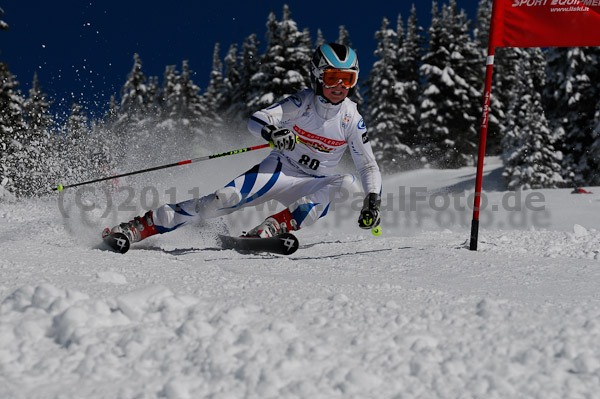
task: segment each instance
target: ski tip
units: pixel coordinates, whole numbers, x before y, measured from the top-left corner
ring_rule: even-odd
[[[107,236],[103,237],[103,242],[109,247],[116,252],[123,254],[127,252],[130,248],[130,243],[128,237],[121,233],[111,233]]]
[[[382,234],[382,230],[380,226],[374,227],[376,228],[371,229],[372,234],[375,236],[380,236]]]
[[[60,182],[57,187],[53,190],[58,191],[60,192],[63,191],[64,187]]]

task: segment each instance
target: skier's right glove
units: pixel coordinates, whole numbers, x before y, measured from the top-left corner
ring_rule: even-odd
[[[297,141],[297,136],[293,132],[286,128],[278,128],[272,125],[267,125],[262,128],[261,133],[262,137],[266,140],[270,142],[274,148],[281,151],[286,150],[290,151],[294,149]]]
[[[379,194],[374,193],[370,193],[365,197],[358,221],[359,227],[363,229],[371,229],[377,227],[380,223],[380,210],[381,198]]]

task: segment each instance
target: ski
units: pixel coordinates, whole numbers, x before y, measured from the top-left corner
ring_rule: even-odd
[[[107,246],[113,250],[122,254],[126,253],[130,247],[130,242],[126,235],[122,233],[116,232],[118,233],[111,233],[104,237],[103,241]]]
[[[241,237],[236,237],[225,235],[219,235],[221,243],[223,249],[233,249],[239,252],[264,252],[285,255],[289,255],[295,252],[299,246],[299,240],[292,234],[288,233],[284,233],[273,237],[265,238],[249,237],[239,236]]]

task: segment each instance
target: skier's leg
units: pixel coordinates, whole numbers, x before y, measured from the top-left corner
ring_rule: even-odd
[[[293,183],[294,179],[282,173],[282,162],[276,154],[272,154],[243,174],[237,177],[224,187],[211,194],[205,196],[201,198],[188,200],[177,204],[166,204],[153,211],[153,221],[159,234],[171,231],[186,224],[227,215],[244,207],[257,205],[276,198],[280,192],[284,191]]]
[[[307,190],[310,194],[304,196],[290,204],[288,208],[291,214],[299,226],[308,226],[313,224],[320,218],[324,217],[329,211],[331,204],[343,198],[342,190],[350,191],[355,179],[353,175],[348,174],[337,175],[319,179],[305,186]]]
[[[268,217],[260,224],[246,233],[247,236],[267,238],[285,232],[299,230],[301,225],[311,225],[318,219],[326,215],[332,202],[340,199],[342,189],[349,190],[354,182],[354,176],[347,174],[321,177],[309,177],[297,178],[293,188],[281,194],[279,200],[287,206],[283,211]],[[304,195],[300,199],[292,200],[300,195]]]

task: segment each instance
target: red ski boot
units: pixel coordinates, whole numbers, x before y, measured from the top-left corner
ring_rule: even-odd
[[[260,224],[243,235],[247,237],[253,237],[266,238],[275,236],[283,233],[295,231],[300,229],[300,227],[289,210],[288,207],[282,211],[267,218]]]
[[[131,243],[138,242],[150,236],[157,234],[157,231],[153,221],[152,211],[148,211],[145,215],[136,217],[130,221],[116,226],[111,229],[107,228],[102,232],[102,238],[105,238],[111,234],[116,233],[121,233],[125,234]]]

